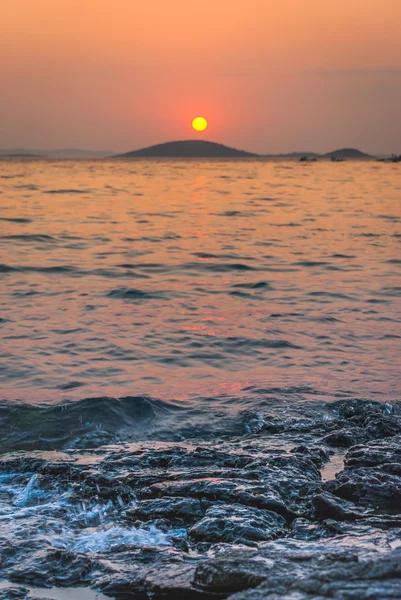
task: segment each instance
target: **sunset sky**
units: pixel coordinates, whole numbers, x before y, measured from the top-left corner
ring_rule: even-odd
[[[200,137],[259,152],[283,152],[295,150],[329,151],[337,147],[352,146],[376,153],[401,152],[401,0],[8,0],[4,0],[0,12],[0,147],[60,148],[75,147],[124,151],[168,140]],[[206,134],[195,134],[191,129],[191,119],[198,114],[205,115],[211,124]]]

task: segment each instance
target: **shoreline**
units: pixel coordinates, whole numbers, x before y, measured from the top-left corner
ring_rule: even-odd
[[[230,598],[240,600],[291,598],[368,598],[373,585],[379,599],[401,598],[401,573],[396,567],[401,559],[401,473],[399,467],[401,452],[401,403],[388,404],[359,400],[344,400],[325,414],[283,416],[248,414],[249,434],[194,441],[117,443],[95,448],[67,448],[61,453],[19,451],[1,456],[0,466],[4,513],[9,516],[10,537],[3,541],[3,575],[18,589],[17,599],[36,598],[23,590],[26,586],[61,588],[47,591],[42,597],[65,600],[68,589],[86,588],[75,600],[95,600],[97,592],[116,600],[145,598],[150,594],[154,599],[195,598]]]

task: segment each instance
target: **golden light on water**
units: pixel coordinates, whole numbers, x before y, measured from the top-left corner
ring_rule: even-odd
[[[198,116],[193,119],[192,124],[193,129],[198,132],[201,132],[207,129],[208,125],[208,122],[206,118],[202,116]]]

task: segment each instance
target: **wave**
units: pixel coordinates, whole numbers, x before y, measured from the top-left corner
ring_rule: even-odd
[[[142,441],[175,442],[196,440],[211,441],[229,439],[252,435],[261,431],[282,434],[290,432],[313,430],[337,419],[342,419],[345,411],[352,415],[356,408],[363,412],[372,408],[385,415],[392,411],[401,414],[401,402],[388,403],[351,398],[344,394],[327,403],[323,392],[305,386],[261,389],[249,385],[245,395],[235,397],[225,394],[208,398],[195,398],[184,403],[172,400],[163,400],[144,396],[110,397],[95,397],[61,403],[55,405],[45,404],[34,405],[22,402],[0,401],[0,428],[3,433],[0,439],[0,454],[18,451],[52,451],[72,449],[93,449],[120,442],[138,442]]]
[[[56,241],[54,237],[46,234],[21,234],[17,235],[12,235],[0,236],[0,239],[5,240],[19,241],[28,243],[33,242],[51,242]]]
[[[0,440],[0,454],[21,450],[30,451],[42,450],[92,449],[109,444],[127,441],[132,442],[144,440],[171,441],[180,441],[184,439],[213,439],[226,435],[243,435],[247,430],[240,409],[234,407],[232,399],[224,397],[200,399],[183,404],[172,400],[168,401],[142,396],[128,396],[120,398],[107,397],[89,398],[61,403],[55,405],[45,404],[34,405],[23,402],[0,401],[0,429],[5,433]]]
[[[235,284],[230,287],[237,288],[255,290],[266,289],[273,290],[273,287],[268,283],[264,281],[260,281],[258,282],[254,282]]]
[[[39,266],[17,265],[0,264],[0,273],[36,273],[46,275],[63,275],[73,277],[83,277],[94,276],[114,279],[119,278],[132,278],[148,279],[149,277],[145,274],[134,271],[126,265],[125,270],[121,270],[124,268],[123,265],[117,265],[116,268],[99,268],[90,270],[68,265]]]
[[[298,261],[294,263],[293,264],[297,266],[310,267],[311,267],[327,266],[331,264],[325,261],[313,261],[305,260],[303,261]]]
[[[32,405],[20,402],[14,403],[7,401],[0,401],[0,424],[3,432],[9,432],[0,439],[0,453],[18,450],[37,450],[58,449],[76,447],[93,448],[106,443],[135,436],[139,428],[149,427],[156,417],[156,413],[169,408],[163,402],[142,397],[104,398],[89,398],[77,401],[54,405]]]
[[[44,192],[47,194],[80,194],[89,193],[92,191],[91,190],[71,189],[54,189],[52,190],[48,190]]]
[[[106,293],[106,297],[127,300],[138,300],[159,299],[162,297],[167,296],[165,292],[156,291],[148,292],[138,289],[122,287],[122,288],[113,289]]]
[[[0,221],[6,222],[17,223],[26,224],[24,223],[29,223],[33,222],[32,219],[24,218],[12,218],[0,217]]]
[[[256,271],[261,269],[242,263],[220,263],[202,262],[200,263],[187,263],[181,266],[183,269],[207,271],[221,272],[240,271]]]

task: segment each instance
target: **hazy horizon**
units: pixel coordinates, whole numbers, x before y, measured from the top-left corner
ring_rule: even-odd
[[[0,30],[0,76],[3,84],[0,99],[0,146],[5,149],[21,147],[42,150],[70,148],[124,152],[171,140],[197,139],[191,129],[191,118],[198,114],[207,116],[210,127],[200,138],[263,154],[309,151],[324,153],[342,147],[354,147],[371,154],[387,154],[401,151],[401,120],[399,116],[399,99],[401,95],[401,1],[391,0],[340,0],[331,4],[316,0],[284,0],[279,5],[273,0],[221,1],[204,0],[201,7],[192,0],[151,0],[139,6],[127,0],[58,0],[15,0],[3,9]]]

